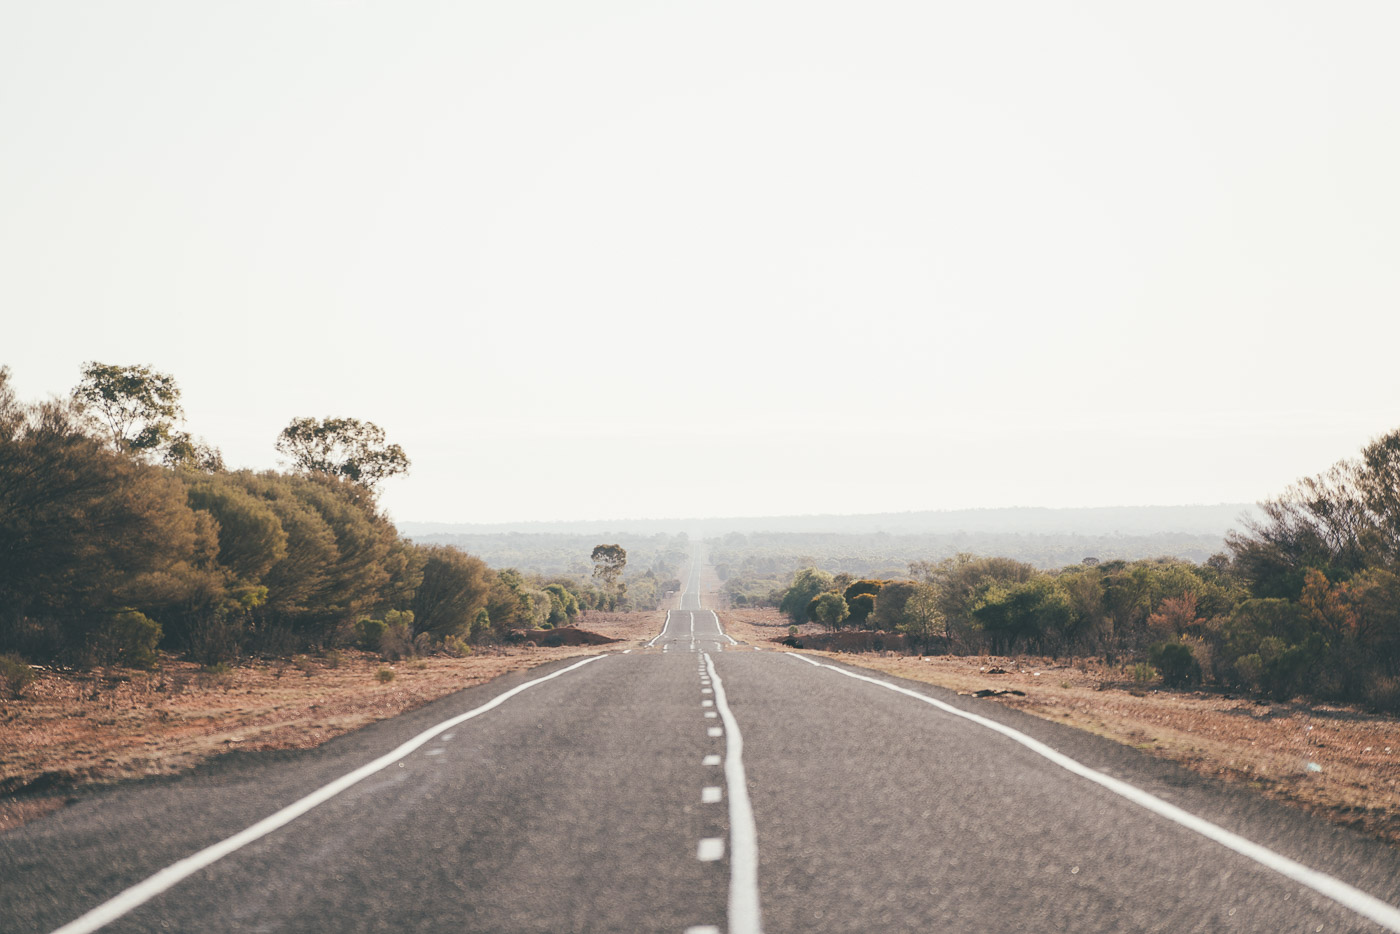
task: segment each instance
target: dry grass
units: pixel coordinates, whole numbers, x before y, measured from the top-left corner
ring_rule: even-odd
[[[322,659],[314,656],[236,666],[224,672],[204,671],[192,663],[166,658],[158,671],[43,672],[19,700],[0,700],[0,832],[61,805],[72,786],[179,772],[226,751],[308,748],[376,720],[391,717],[467,687],[554,660],[596,654],[638,645],[658,632],[665,612],[591,613],[579,625],[619,641],[607,646],[478,648],[467,658],[429,657],[386,665],[377,655],[345,650]],[[379,671],[392,670],[393,678],[380,680]]]
[[[1182,692],[1134,684],[1131,672],[1093,662],[1026,658],[920,657],[881,653],[850,654],[810,653],[963,692],[1007,688],[1025,690],[1026,697],[1006,696],[988,699],[1049,720],[1068,724],[1180,763],[1201,774],[1248,786],[1395,844],[1400,844],[1400,719],[1337,705],[1275,702],[1211,692]],[[762,645],[787,634],[788,621],[772,609],[721,611],[722,622],[733,637]],[[1006,674],[989,674],[993,668],[1005,669]]]

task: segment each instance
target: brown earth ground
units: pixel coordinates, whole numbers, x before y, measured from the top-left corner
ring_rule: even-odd
[[[1071,725],[1174,761],[1204,775],[1244,785],[1400,846],[1400,719],[1344,706],[1297,701],[1285,703],[1209,691],[1176,691],[1134,683],[1131,671],[1090,660],[988,657],[918,657],[886,651],[852,654],[804,649],[805,654],[822,655],[862,667],[967,693],[987,689],[1014,689],[1026,692],[1025,697],[1010,695],[986,699],[1047,719]],[[789,621],[774,609],[719,610],[724,630],[737,639],[764,646],[787,636]],[[821,632],[809,623],[799,628],[799,638]]]
[[[660,631],[665,611],[590,614],[580,620],[580,628],[612,641],[604,645],[519,645],[480,647],[463,659],[438,656],[389,663],[370,653],[352,651],[238,665],[220,673],[202,670],[198,665],[166,656],[152,672],[113,669],[78,672],[44,670],[18,700],[0,699],[0,832],[63,805],[75,786],[180,772],[227,751],[308,748],[376,720],[391,717],[462,689],[554,660],[637,647]],[[548,630],[526,635],[543,643]],[[566,643],[581,641],[560,629]]]

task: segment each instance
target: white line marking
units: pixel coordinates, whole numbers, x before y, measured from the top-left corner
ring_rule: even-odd
[[[717,786],[706,786],[702,788],[702,803],[716,803],[722,800],[722,789]]]
[[[725,783],[729,799],[728,810],[730,829],[730,865],[731,873],[729,899],[728,934],[762,934],[757,877],[758,853],[756,825],[750,800],[742,761],[743,741],[737,722],[728,704],[724,688],[711,657],[706,654],[705,661],[715,685],[717,705],[726,730]]]
[[[712,754],[703,757],[702,761],[702,765],[709,766],[718,766],[721,761],[720,756]]]
[[[702,694],[709,694],[713,693],[712,688],[707,687],[702,689]]]
[[[878,679],[852,673],[831,665],[821,664],[791,653],[784,653],[857,680],[865,681],[906,695],[1001,734],[1070,772],[1095,783],[1120,796],[1314,890],[1343,906],[1393,932],[1400,932],[1400,910],[1336,878],[1303,865],[1171,804],[1135,786],[1092,769],[1017,730],[985,717],[967,712],[923,694]]]
[[[699,925],[697,926],[691,926],[685,929],[684,934],[721,934],[719,927],[708,925]]]
[[[443,742],[452,740],[456,733],[449,732],[442,735],[441,739]]]
[[[631,649],[626,649],[628,650],[624,650],[622,654],[629,654],[633,650]]]
[[[441,722],[367,764],[335,780],[240,832],[175,863],[99,905],[73,921],[55,930],[52,934],[88,934],[118,919],[193,874],[246,845],[280,828],[359,782],[393,764],[446,730],[499,706],[512,697],[533,686],[552,679],[609,655],[596,655],[515,687],[474,709]]]
[[[724,842],[722,838],[704,838],[699,841],[697,852],[697,859],[704,861],[715,861],[723,858],[724,852]]]
[[[649,647],[653,646],[655,642],[665,635],[670,622],[671,610],[668,610],[665,621],[663,625],[663,630],[655,637],[644,646]]]
[[[736,645],[739,643],[735,640],[726,633],[725,633],[720,625],[717,614],[713,611],[709,611],[712,616],[714,617],[716,629],[720,635],[727,639],[731,645]]]
[[[714,711],[705,711],[704,716],[706,718],[715,718],[719,715]]]
[[[442,755],[445,750],[439,747],[437,748],[433,748],[425,751],[425,755],[430,756]]]
[[[707,735],[711,737],[718,737],[724,734],[721,727],[711,727],[707,729]]]
[[[713,700],[707,699],[702,699],[702,707],[713,707]]]

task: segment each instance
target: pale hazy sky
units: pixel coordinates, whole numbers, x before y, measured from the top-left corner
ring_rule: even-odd
[[[192,431],[221,447],[231,466],[275,467],[274,437],[293,416],[349,415],[378,422],[414,459],[412,475],[388,482],[383,502],[401,522],[889,511],[1012,505],[1066,506],[1256,501],[1400,425],[1400,3],[1384,2],[646,2],[256,2],[0,0],[0,357],[30,399],[68,391],[85,360],[149,364],[178,377]]]

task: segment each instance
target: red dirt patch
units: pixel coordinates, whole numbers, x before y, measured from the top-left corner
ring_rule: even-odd
[[[538,646],[547,647],[594,645],[610,644],[620,641],[597,633],[572,627],[561,627],[553,629],[542,629],[526,630],[521,633],[522,641]]]

